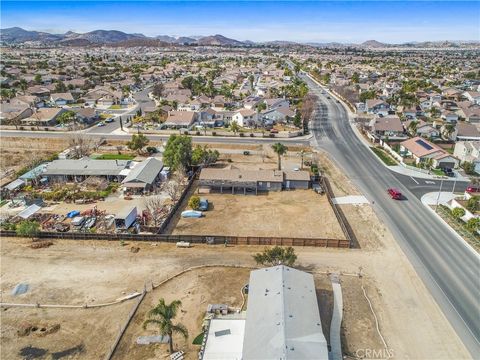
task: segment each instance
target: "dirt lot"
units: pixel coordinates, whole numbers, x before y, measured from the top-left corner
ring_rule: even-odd
[[[198,219],[192,218],[180,218],[173,232],[175,234],[229,235],[246,236],[272,236],[343,239],[344,236],[326,196],[320,196],[312,190],[293,190],[295,191],[271,192],[267,194],[253,195],[209,194],[203,196],[211,203],[209,211],[205,212],[203,217]]]
[[[24,359],[103,359],[112,343],[122,319],[126,319],[132,306],[132,302],[128,302],[103,308],[89,309],[50,309],[14,308],[2,309],[1,346],[1,358],[5,360]],[[38,328],[27,335],[20,336],[17,332],[29,328],[34,328]],[[33,354],[43,354],[44,356],[34,357]]]
[[[0,283],[2,302],[64,304],[93,304],[111,301],[134,291],[141,291],[145,283],[158,283],[191,266],[206,265],[237,265],[254,266],[251,255],[264,247],[232,246],[228,247],[199,245],[189,249],[178,249],[169,244],[131,243],[121,246],[118,242],[96,241],[55,241],[52,247],[34,250],[29,247],[30,241],[22,239],[1,238],[0,244],[2,262]],[[467,358],[465,350],[412,268],[393,244],[390,237],[379,238],[372,232],[377,241],[384,241],[390,250],[384,251],[382,246],[378,251],[296,248],[300,268],[314,272],[321,306],[322,321],[329,322],[328,309],[331,304],[331,288],[324,274],[331,271],[354,274],[362,267],[363,279],[342,275],[345,308],[344,313],[344,351],[351,354],[363,347],[380,349],[371,312],[363,297],[360,284],[364,284],[380,323],[380,328],[388,344],[400,358],[431,358],[440,359]],[[65,350],[79,344],[82,338],[85,351],[75,357],[85,359],[100,358],[113,341],[115,332],[123,322],[134,301],[127,301],[125,309],[94,312],[90,309],[51,311],[44,315],[44,309],[2,310],[2,354],[17,354],[28,340],[13,341],[16,331],[7,326],[17,326],[27,317],[34,322],[60,323],[65,330],[79,335],[67,340],[62,329],[58,335],[52,334],[30,344],[51,351]],[[195,329],[205,309],[204,305],[217,299],[238,303],[239,291],[247,276],[243,270],[211,270],[203,272],[192,272],[171,283],[166,284],[147,296],[144,304],[152,304],[160,297],[182,299],[186,305],[180,319],[191,329],[192,338],[199,333]],[[129,351],[145,353],[148,359],[165,352],[163,346],[155,346],[151,349],[138,349],[132,345],[135,337],[147,333],[138,328],[145,307],[143,305],[121,346],[120,356],[128,358]],[[10,293],[17,283],[29,283],[28,293],[14,296]],[[86,338],[97,338],[100,333],[104,344],[95,346]],[[137,254],[130,251],[131,246],[138,246],[140,250]],[[75,330],[74,326],[81,328],[87,335]],[[324,326],[328,339],[328,322]],[[112,320],[110,313],[119,314]],[[76,324],[69,323],[74,316]]]

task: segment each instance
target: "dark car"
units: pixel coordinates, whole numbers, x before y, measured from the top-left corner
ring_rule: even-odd
[[[387,190],[388,194],[390,195],[392,199],[399,200],[403,199],[402,198],[402,196],[401,191],[395,188],[390,188],[388,189]]]
[[[445,175],[450,177],[454,177],[455,175],[452,169],[450,168],[443,168],[441,169]]]
[[[204,198],[202,198],[201,197],[200,202],[198,210],[202,211],[206,211],[208,210],[209,204],[208,200]]]

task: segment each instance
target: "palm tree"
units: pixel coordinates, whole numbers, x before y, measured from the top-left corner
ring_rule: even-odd
[[[272,148],[277,155],[278,157],[278,170],[281,170],[281,156],[285,154],[287,151],[287,147],[284,145],[280,143],[276,143],[272,145]]]
[[[455,130],[455,125],[453,124],[448,124],[444,126],[443,133],[442,133],[445,139],[448,140]]]
[[[408,129],[411,135],[414,136],[416,134],[417,130],[417,125],[418,125],[417,121],[411,121],[409,125],[408,124]]]
[[[240,128],[237,122],[238,121],[232,121],[230,124],[230,129],[235,135],[238,131],[239,133]]]
[[[173,353],[173,334],[177,333],[181,335],[186,339],[188,338],[188,332],[185,326],[179,323],[175,324],[172,321],[175,317],[179,308],[181,307],[181,300],[173,300],[170,304],[166,304],[164,299],[162,297],[156,306],[147,313],[148,319],[144,321],[143,328],[146,329],[149,324],[154,324],[158,326],[160,335],[165,336],[169,336],[169,347],[170,353]]]

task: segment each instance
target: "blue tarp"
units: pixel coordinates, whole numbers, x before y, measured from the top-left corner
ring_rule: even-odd
[[[72,211],[67,214],[67,218],[72,218],[77,216],[80,215],[80,212],[75,210],[73,211]]]

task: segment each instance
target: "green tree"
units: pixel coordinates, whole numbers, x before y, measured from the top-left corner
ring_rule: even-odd
[[[75,120],[76,116],[76,113],[73,111],[69,110],[60,114],[57,118],[57,122],[61,124],[65,124]]]
[[[254,82],[255,78],[253,74],[249,75],[248,79],[249,81],[251,90],[253,91],[254,87]]]
[[[65,85],[62,81],[58,81],[55,86],[55,92],[62,93],[67,91],[67,87]]]
[[[162,83],[156,83],[153,88],[152,93],[155,97],[160,98],[163,96],[164,88],[164,84]]]
[[[188,332],[185,326],[179,323],[175,324],[174,325],[173,320],[176,316],[181,305],[181,300],[173,300],[170,304],[166,304],[164,299],[162,297],[156,306],[147,313],[147,318],[143,324],[143,328],[146,329],[148,325],[152,324],[157,325],[160,335],[169,337],[169,347],[170,353],[174,353],[173,344],[173,334],[181,334],[186,340],[188,337]]]
[[[478,231],[480,227],[480,219],[478,218],[472,218],[467,221],[466,226],[469,231],[474,232]]]
[[[127,141],[127,146],[130,150],[139,152],[140,153],[145,146],[149,143],[149,140],[145,135],[141,134],[133,134],[132,137],[131,141]]]
[[[375,90],[367,90],[369,91],[364,91],[360,93],[359,98],[360,102],[364,102],[369,99],[374,99],[376,95],[376,94]]]
[[[356,71],[352,76],[351,79],[352,83],[359,83],[360,77],[359,79],[359,75]]]
[[[230,130],[235,134],[239,132],[240,128],[240,127],[237,122],[238,121],[232,121],[230,124]]]
[[[465,209],[461,208],[462,207],[459,207],[452,209],[451,213],[454,218],[458,219],[464,216],[465,214]]]
[[[191,165],[192,161],[192,143],[191,138],[185,135],[174,135],[176,134],[170,136],[167,142],[163,156],[163,161],[166,166],[170,167],[173,171],[181,167],[187,169]]]
[[[276,143],[272,145],[272,147],[273,151],[277,154],[278,158],[278,170],[281,170],[281,156],[285,154],[287,152],[288,148],[284,145],[280,143]]]
[[[466,161],[462,163],[462,167],[466,173],[466,174],[471,175],[472,175],[476,174],[475,170],[475,166],[473,162],[470,162]]]
[[[290,247],[285,248],[280,246],[276,246],[272,248],[266,248],[262,253],[258,253],[252,256],[257,264],[267,266],[285,265],[289,266],[293,266],[297,259],[297,255],[295,253],[294,248]]]
[[[194,210],[197,210],[199,208],[200,204],[200,200],[199,196],[195,195],[189,199],[188,206]]]
[[[479,197],[475,196],[468,200],[465,207],[471,212],[473,213],[477,211],[479,207]]]
[[[297,111],[294,117],[293,122],[294,124],[297,128],[301,128],[302,127],[302,123],[301,114],[299,111]]]
[[[416,135],[418,122],[416,121],[411,121],[408,126],[408,129],[411,135],[414,136]]]
[[[34,78],[35,83],[40,84],[41,84],[42,80],[42,76],[40,74],[36,74]]]
[[[192,165],[202,165],[206,166],[216,162],[218,159],[220,154],[219,154],[218,150],[216,150],[208,149],[207,145],[203,146],[198,145],[193,149],[192,154]]]
[[[16,227],[16,234],[19,236],[27,237],[32,239],[37,236],[40,227],[39,223],[35,221],[25,220],[19,223]]]

